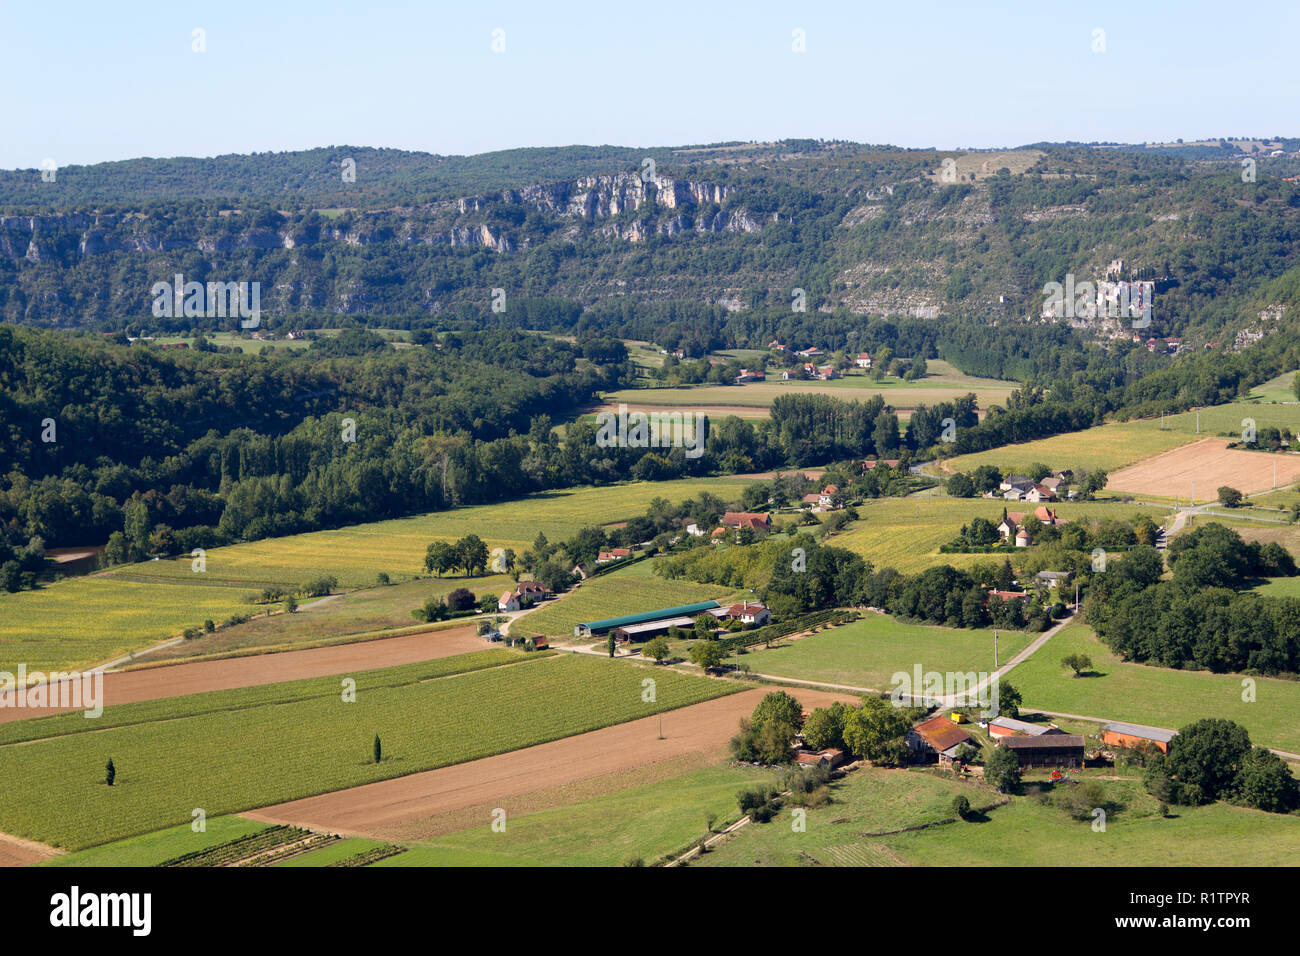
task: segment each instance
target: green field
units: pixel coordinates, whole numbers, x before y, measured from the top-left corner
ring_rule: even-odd
[[[886,837],[878,841],[884,848],[913,865],[957,867],[966,866],[1293,866],[1300,849],[1300,829],[1294,817],[1218,804],[1196,807],[1174,807],[1171,818],[1163,819],[1155,811],[1155,801],[1130,785],[1132,808],[1109,817],[1105,832],[1093,832],[1090,821],[1077,822],[1053,806],[1040,804],[1032,797],[1015,797],[1011,805],[988,812],[986,822],[953,824]]]
[[[864,400],[879,393],[888,404],[897,408],[912,408],[920,404],[930,406],[975,392],[980,409],[1005,402],[1018,383],[966,376],[937,359],[927,363],[936,372],[919,381],[910,383],[890,375],[878,382],[867,373],[852,372],[841,378],[825,381],[782,381],[778,370],[768,369],[766,381],[735,385],[716,385],[706,384],[676,387],[656,387],[627,389],[606,393],[602,398],[608,403],[620,403],[671,406],[743,406],[767,408],[777,396],[796,394],[825,394],[845,400]]]
[[[342,588],[369,587],[383,571],[396,583],[424,574],[423,561],[428,544],[435,539],[452,540],[475,532],[491,546],[526,551],[541,530],[553,543],[568,538],[585,526],[610,523],[644,513],[653,498],[688,499],[705,490],[727,500],[736,499],[750,480],[734,478],[631,483],[554,491],[513,502],[461,508],[413,517],[228,546],[207,551],[205,572],[195,573],[190,556],[125,565],[92,577],[63,579],[30,592],[0,593],[0,670],[14,671],[18,663],[41,670],[98,664],[178,637],[183,630],[252,610],[239,599],[269,585],[295,587],[325,575],[334,575]],[[394,604],[382,608],[394,595],[378,593],[323,613],[260,622],[231,637],[239,646],[312,640],[321,635],[374,630],[369,620],[388,626],[418,606],[422,599],[403,609]],[[430,593],[463,585],[497,594],[506,587],[504,577],[466,581],[450,579],[426,584]]]
[[[421,629],[427,626],[413,618],[411,612],[432,596],[444,597],[457,587],[468,587],[478,596],[497,595],[514,587],[513,579],[506,575],[489,575],[477,578],[426,578],[390,586],[359,589],[322,600],[304,600],[296,613],[260,617],[182,643],[150,655],[146,658],[149,662],[183,659],[201,655],[224,655],[241,653],[255,648],[304,646],[374,637],[380,634]]]
[[[939,547],[957,537],[962,525],[978,515],[997,523],[1003,510],[1031,512],[1037,505],[979,498],[959,499],[946,497],[912,496],[907,498],[884,498],[870,500],[857,507],[860,519],[843,532],[834,536],[830,542],[860,554],[878,569],[892,567],[904,573],[913,573],[941,563],[964,567],[979,561],[1002,560],[1004,556],[984,554],[940,554]],[[1163,514],[1159,508],[1113,503],[1093,502],[1051,504],[1059,517],[1070,521],[1110,519],[1128,520],[1144,512],[1159,521]]]
[[[562,599],[545,605],[512,624],[512,632],[522,634],[542,634],[554,637],[570,637],[578,623],[709,600],[721,601],[730,594],[727,588],[685,581],[669,581],[649,574],[651,563],[647,561],[587,580]]]
[[[1297,403],[1297,397],[1292,387],[1297,373],[1293,371],[1284,373],[1252,389],[1247,398],[1252,401],[1279,403]]]
[[[1201,438],[1216,436],[1241,436],[1243,418],[1253,418],[1258,429],[1268,426],[1300,429],[1300,407],[1238,402],[1165,417],[1118,423],[1110,423],[1081,431],[952,458],[945,462],[944,471],[970,472],[981,465],[992,464],[1005,472],[1022,471],[1038,461],[1054,469],[1093,470],[1100,468],[1111,471]]]
[[[898,672],[912,673],[918,663],[924,671],[953,672],[993,672],[993,631],[956,629],[902,623],[887,615],[868,613],[863,619],[768,649],[754,647],[745,660],[753,672],[792,678],[842,684],[882,691],[892,689],[891,676]],[[1032,634],[1002,630],[998,639],[999,659],[1004,663],[1029,644]]]
[[[192,822],[99,846],[62,855],[36,865],[58,867],[151,867],[189,853],[201,851],[266,829],[267,824],[234,816],[223,816],[206,819],[203,832],[194,832]]]
[[[201,627],[206,618],[217,620],[251,609],[239,599],[250,592],[186,581],[187,587],[132,581],[116,581],[99,577],[69,578],[34,590],[0,594],[0,669],[13,673],[19,663],[44,671],[100,664],[169,639],[188,627]]]
[[[496,645],[490,649],[386,668],[252,686],[137,702],[106,707],[100,717],[88,722],[81,711],[0,723],[0,746],[23,742],[212,714],[229,713],[312,699],[339,699],[342,680],[345,676],[355,681],[358,694],[375,689],[399,687],[416,683],[534,659],[551,653],[528,655]]]
[[[720,765],[555,808],[508,818],[505,833],[483,826],[442,836],[414,846],[404,854],[381,861],[377,866],[618,866],[637,856],[649,865],[668,853],[680,851],[706,831],[706,813],[715,813],[718,827],[739,818],[735,795],[740,789],[775,780],[773,772],[748,766]]]
[[[1107,720],[1120,720],[1174,729],[1207,716],[1230,718],[1248,728],[1254,743],[1300,753],[1300,682],[1256,676],[1256,701],[1243,702],[1243,676],[1174,670],[1121,661],[1082,623],[1063,630],[1026,661],[1015,668],[1007,677],[1023,695],[1025,710],[1039,708]],[[1092,661],[1092,669],[1102,676],[1074,678],[1059,662],[1070,653],[1085,653]]]
[[[973,807],[990,806],[999,798],[989,789],[923,772],[868,768],[857,770],[831,785],[832,802],[823,808],[806,811],[806,828],[802,833],[793,829],[791,809],[787,809],[767,824],[749,824],[715,850],[692,862],[691,866],[709,866],[896,865],[900,863],[878,848],[880,840],[866,835],[952,818],[951,805],[954,795],[965,794]]]
[[[410,517],[240,544],[207,551],[205,575],[194,574],[189,557],[126,566],[109,574],[190,582],[201,576],[210,583],[263,587],[268,584],[295,585],[325,574],[336,576],[343,588],[372,585],[381,570],[398,582],[423,573],[426,548],[434,540],[453,540],[474,532],[491,547],[509,547],[520,553],[530,547],[540,530],[554,543],[570,537],[583,527],[611,523],[644,513],[654,497],[676,502],[707,491],[726,500],[738,498],[749,481],[740,477],[632,483],[546,492],[509,502],[460,508]]]
[[[359,690],[355,703],[344,703],[338,693],[280,704],[272,703],[98,730],[94,721],[79,733],[0,747],[0,778],[5,780],[5,799],[0,805],[0,831],[74,850],[188,821],[196,807],[212,817],[514,750],[714,698],[744,688],[661,669],[654,672],[658,694],[654,704],[642,701],[642,681],[650,672],[634,665],[582,655],[556,655],[444,678]],[[383,739],[385,760],[376,766],[369,755],[375,734]],[[104,786],[104,764],[110,756],[117,767],[117,785]],[[179,714],[189,705],[181,697],[173,702]]]

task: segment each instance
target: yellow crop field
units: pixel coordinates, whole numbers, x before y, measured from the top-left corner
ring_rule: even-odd
[[[186,587],[165,583],[144,583],[93,577],[66,579],[35,590],[0,594],[0,670],[13,672],[18,664],[45,671],[100,664],[178,635],[183,629],[201,626],[206,618],[217,620],[250,608],[239,600],[243,592],[232,588],[195,585]]]
[[[1256,429],[1267,427],[1289,427],[1293,432],[1300,431],[1300,405],[1264,404],[1237,402],[1159,418],[1119,423],[1110,423],[1081,431],[952,458],[942,464],[945,475],[957,471],[968,472],[988,463],[1007,471],[1022,471],[1037,462],[1056,468],[1112,471],[1202,438],[1219,435],[1240,437],[1246,420],[1254,421]]]
[[[828,543],[859,553],[877,568],[892,567],[904,573],[914,573],[939,563],[963,567],[979,561],[1002,560],[1002,555],[974,554],[940,554],[939,548],[957,536],[961,527],[975,517],[998,521],[1005,506],[1010,511],[1032,510],[1036,505],[979,498],[959,499],[944,497],[908,497],[871,500],[858,507],[860,519],[846,531],[832,537]],[[1125,521],[1144,511],[1159,520],[1160,511],[1144,506],[1093,502],[1052,504],[1059,517],[1072,521],[1108,518]]]
[[[824,394],[844,400],[865,400],[876,394],[881,395],[887,403],[897,408],[913,408],[919,404],[930,406],[975,392],[980,409],[995,404],[1004,404],[1018,383],[967,376],[938,359],[927,362],[931,374],[919,381],[910,383],[888,375],[879,383],[869,375],[852,372],[844,377],[828,381],[781,381],[778,372],[769,369],[767,381],[740,385],[699,385],[678,387],[625,389],[604,395],[605,403],[645,406],[684,406],[708,408],[746,407],[767,408],[777,396],[795,394]]]
[[[659,482],[642,482],[548,492],[511,502],[460,508],[410,517],[240,544],[207,551],[205,573],[194,574],[189,557],[132,565],[107,574],[138,580],[159,579],[189,582],[202,577],[207,583],[239,586],[296,585],[322,575],[334,575],[343,588],[373,584],[381,570],[397,582],[424,573],[424,555],[430,541],[453,540],[474,532],[491,547],[511,548],[520,553],[529,547],[540,530],[553,542],[569,537],[585,526],[599,525],[643,514],[653,498],[662,497],[674,502],[707,491],[725,500],[737,499],[749,481],[740,477]]]

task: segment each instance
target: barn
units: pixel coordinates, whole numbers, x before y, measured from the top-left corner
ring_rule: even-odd
[[[694,616],[721,607],[718,601],[701,602],[607,619],[580,623],[574,628],[574,637],[583,639],[606,633],[614,629],[667,620],[671,618],[692,617],[692,627]]]
[[[1011,750],[1017,754],[1021,769],[1040,768],[1059,768],[1082,769],[1086,742],[1082,735],[1060,734],[1042,734],[1035,736],[1005,736],[998,739],[997,746]]]
[[[1108,746],[1133,748],[1138,749],[1153,747],[1166,754],[1170,745],[1177,732],[1152,727],[1121,722],[1113,722],[1102,726],[1101,741]]]

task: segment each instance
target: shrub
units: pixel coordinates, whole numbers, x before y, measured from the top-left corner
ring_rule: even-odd
[[[968,799],[965,795],[959,794],[954,797],[952,804],[952,809],[955,815],[960,819],[966,819],[970,812],[970,804]]]

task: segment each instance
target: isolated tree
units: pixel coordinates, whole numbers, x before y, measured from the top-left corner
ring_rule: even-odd
[[[1241,491],[1229,486],[1222,486],[1217,489],[1218,500],[1224,507],[1231,508],[1239,507],[1243,503],[1244,497]]]
[[[719,666],[726,658],[726,652],[720,641],[702,641],[697,643],[691,648],[690,655],[691,661],[702,668],[707,669]]]
[[[608,654],[611,659],[615,656],[616,648],[616,640],[612,632],[608,635],[607,642]]]
[[[954,797],[952,804],[952,808],[955,815],[960,819],[966,819],[970,811],[970,803],[968,799],[965,795],[959,794]]]
[[[289,613],[295,613],[298,609],[298,601],[294,595],[290,594],[285,597],[284,604],[285,611]]]
[[[669,656],[670,652],[668,641],[662,636],[658,636],[647,642],[643,648],[643,655],[653,658],[657,662],[661,662]]]
[[[1079,677],[1085,670],[1089,670],[1093,664],[1087,655],[1076,653],[1072,653],[1062,658],[1061,662],[1063,666],[1070,668],[1074,673],[1074,677]]]
[[[468,610],[474,607],[477,599],[469,589],[462,587],[455,589],[448,594],[446,600],[447,607],[450,612],[458,612]]]
[[[106,765],[106,784],[111,787],[114,783],[116,775],[116,771],[114,763],[110,756]]]
[[[380,737],[376,734],[373,741],[373,759],[375,764],[379,764],[382,759],[382,747]]]

